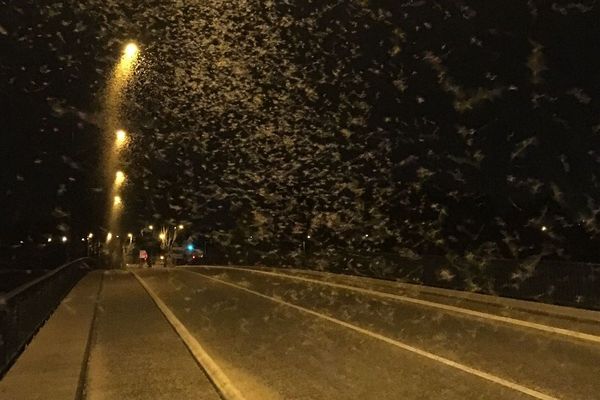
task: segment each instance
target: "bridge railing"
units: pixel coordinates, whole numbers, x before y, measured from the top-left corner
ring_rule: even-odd
[[[315,253],[299,259],[301,267],[394,280],[399,279],[404,281],[451,289],[476,292],[507,297],[538,301],[554,304],[600,310],[600,264],[549,260],[538,258],[531,260],[503,259],[472,259],[465,257],[446,257],[429,255],[414,257],[408,257],[392,253],[358,254],[346,251],[338,251],[332,254]]]
[[[0,377],[6,372],[11,364],[26,345],[34,334],[73,287],[91,268],[95,261],[89,258],[82,258],[61,266],[7,293],[0,294]]]
[[[276,267],[286,266],[407,282],[450,289],[481,293],[568,306],[600,310],[600,264],[593,263],[550,260],[540,256],[527,259],[496,259],[489,257],[483,257],[451,255],[420,255],[408,253],[374,251],[370,252],[330,246],[321,248],[315,244],[299,247],[297,243],[290,242],[287,251],[273,250],[265,251],[249,245],[237,247],[214,249],[209,256],[201,261],[206,264],[258,265]],[[217,250],[222,250],[218,259]]]

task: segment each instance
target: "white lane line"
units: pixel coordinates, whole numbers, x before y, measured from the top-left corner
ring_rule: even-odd
[[[467,373],[492,382],[541,400],[559,400],[557,398],[504,379],[491,374],[465,365],[398,341],[382,335],[343,321],[297,305],[272,297],[263,294],[236,284],[202,274],[194,274],[210,280],[221,283],[269,300],[274,302],[326,320],[371,337],[382,341],[394,346]],[[188,271],[184,271],[193,274],[195,272]]]
[[[185,326],[174,314],[168,307],[137,273],[133,271],[133,274],[152,299],[168,321],[172,326],[180,337],[198,363],[205,371],[209,378],[220,393],[224,400],[245,400],[245,398],[232,382],[212,358],[188,330]]]
[[[221,269],[225,270],[229,269],[291,279],[354,291],[366,294],[429,307],[466,315],[480,319],[489,320],[555,334],[595,343],[600,343],[600,336],[547,325],[508,317],[501,316],[460,307],[419,299],[407,296],[399,295],[367,289],[354,286],[330,282],[304,277],[259,270],[230,267],[203,266],[199,268]]]

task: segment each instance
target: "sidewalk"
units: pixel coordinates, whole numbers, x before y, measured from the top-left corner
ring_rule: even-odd
[[[21,400],[78,400],[82,399],[121,400],[151,399],[216,400],[220,397],[188,350],[143,288],[131,273],[122,270],[92,271],[77,284],[37,334],[0,383],[0,399]]]
[[[96,302],[103,275],[101,271],[94,271],[86,275],[71,291],[65,298],[49,319],[42,327],[16,362],[0,382],[0,399],[21,400],[75,399],[77,393]]]

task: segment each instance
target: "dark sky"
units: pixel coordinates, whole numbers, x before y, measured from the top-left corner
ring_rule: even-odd
[[[0,185],[1,236],[5,241],[61,231],[81,233],[102,225],[106,192],[103,182],[103,90],[125,42],[137,40],[143,53],[123,106],[124,123],[133,135],[122,166],[130,177],[125,195],[127,229],[137,229],[145,223],[187,222],[199,233],[231,246],[251,238],[266,249],[284,248],[309,233],[326,246],[406,252],[513,257],[545,255],[598,261],[600,134],[600,53],[597,6],[594,2],[408,1],[251,1],[47,2],[4,1],[0,10],[0,149],[3,162]]]

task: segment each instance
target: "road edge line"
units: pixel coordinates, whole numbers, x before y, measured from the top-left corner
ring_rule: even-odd
[[[559,399],[538,391],[516,383],[514,383],[486,372],[479,370],[424,350],[409,345],[377,333],[326,315],[255,291],[241,286],[212,277],[201,274],[195,274],[210,280],[224,284],[269,300],[279,304],[284,305],[297,310],[342,326],[368,336],[382,341],[399,348],[405,350],[464,372],[524,394],[539,400],[559,400]],[[191,271],[184,271],[190,273],[195,273]]]
[[[194,337],[185,326],[149,286],[137,273],[132,271],[132,273],[151,298],[188,349],[200,367],[204,370],[206,375],[211,381],[223,399],[228,400],[247,400],[241,393],[213,359],[202,346]]]
[[[455,313],[467,315],[480,319],[489,320],[541,331],[548,333],[564,336],[595,343],[600,343],[600,336],[571,330],[509,317],[500,316],[470,309],[415,298],[408,296],[394,294],[362,288],[355,286],[325,281],[321,281],[317,279],[283,274],[275,272],[233,267],[201,266],[201,268],[218,269],[229,269],[246,272],[256,273],[313,283],[338,288],[355,291],[362,293],[395,300],[443,310]]]

